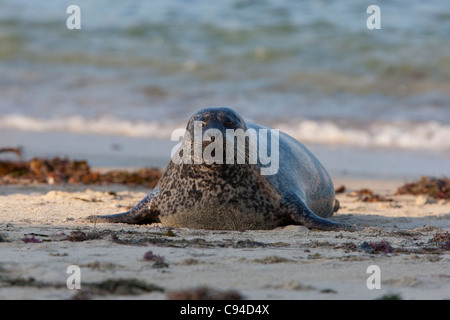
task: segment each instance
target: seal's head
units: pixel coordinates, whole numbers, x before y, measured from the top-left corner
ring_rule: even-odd
[[[225,136],[227,128],[232,130],[241,129],[246,131],[247,129],[245,122],[241,116],[236,112],[230,108],[222,107],[211,107],[200,110],[192,116],[188,122],[186,129],[193,135],[195,122],[201,123],[202,135],[209,129],[213,129],[218,130]]]
[[[237,148],[245,149],[245,147],[236,143],[235,132],[247,132],[247,127],[245,121],[239,114],[230,108],[220,107],[212,107],[200,110],[190,118],[187,125],[184,140],[182,146],[182,153],[188,152],[183,158],[191,161],[192,164],[202,164],[211,165],[236,163]],[[189,160],[185,157],[190,155]],[[247,154],[244,149],[243,154]]]

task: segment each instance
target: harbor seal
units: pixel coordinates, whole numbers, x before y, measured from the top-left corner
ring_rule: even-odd
[[[154,189],[132,209],[126,212],[110,215],[88,217],[88,221],[137,224],[159,222],[170,227],[183,227],[205,229],[239,230],[252,229],[269,229],[290,224],[300,224],[312,229],[331,230],[354,229],[351,225],[343,224],[327,220],[338,207],[331,178],[323,166],[303,144],[286,134],[262,125],[245,121],[240,115],[230,108],[214,107],[200,110],[189,119],[184,138]],[[258,147],[265,147],[267,152],[265,159],[260,152],[252,162],[251,135],[244,136],[246,140],[244,145],[236,143],[237,135],[233,139],[235,144],[227,144],[229,140],[227,134],[230,130],[236,132],[264,132],[268,141],[279,140],[263,146],[263,135],[256,136]],[[271,169],[267,160],[267,154],[278,157],[279,164],[275,164],[273,156],[270,165],[275,166],[276,172],[262,174],[264,169]],[[199,140],[194,138],[199,128],[204,137]],[[209,157],[220,161],[210,162],[205,154],[209,147]],[[226,135],[227,139],[219,141],[220,134]],[[216,147],[212,151],[211,146],[214,141]],[[203,154],[195,154],[199,149]],[[238,155],[243,157],[239,163]]]

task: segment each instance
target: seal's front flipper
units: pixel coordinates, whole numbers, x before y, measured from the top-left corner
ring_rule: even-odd
[[[130,210],[126,212],[111,215],[95,216],[90,216],[84,219],[90,222],[122,223],[135,224],[145,224],[150,223],[159,222],[159,211],[156,206],[155,200],[159,194],[159,188],[160,187],[156,188],[150,193],[134,207]]]
[[[308,228],[313,229],[329,231],[336,231],[341,230],[354,231],[355,227],[351,225],[339,223],[322,218],[317,215],[311,210],[295,195],[291,195],[284,198],[284,203],[288,209],[288,213],[293,221]]]

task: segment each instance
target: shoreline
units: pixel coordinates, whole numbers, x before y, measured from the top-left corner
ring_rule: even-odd
[[[361,228],[355,232],[329,232],[310,230],[302,226],[292,225],[272,230],[229,231],[223,230],[169,229],[160,224],[144,225],[82,223],[81,218],[93,214],[105,214],[125,211],[143,198],[150,189],[117,185],[92,186],[76,185],[45,186],[41,185],[18,185],[2,186],[0,193],[1,208],[0,213],[0,292],[0,299],[68,299],[80,297],[80,291],[66,289],[67,267],[74,264],[80,266],[85,298],[100,299],[167,299],[170,292],[184,289],[191,290],[203,286],[218,290],[235,290],[245,299],[374,299],[392,295],[405,299],[449,299],[450,277],[447,268],[450,258],[450,251],[442,249],[433,239],[450,231],[450,203],[445,200],[421,204],[414,195],[393,195],[401,180],[334,179],[335,187],[345,185],[347,191],[336,195],[342,207],[331,220],[355,224]],[[93,289],[98,282],[132,278],[156,286],[164,291],[142,292],[136,296],[126,292],[99,292]],[[375,193],[393,199],[385,202],[362,202],[351,193],[362,188],[369,188]],[[378,265],[381,270],[381,289],[369,290],[365,284],[369,275],[365,272],[370,265]],[[387,244],[392,250],[372,252],[363,246],[364,242],[374,245]],[[157,267],[155,261],[147,261],[143,257],[150,250],[154,256],[162,257],[165,263]]]
[[[22,147],[24,160],[29,160],[34,157],[44,158],[65,157],[76,160],[83,159],[88,159],[89,165],[94,168],[106,168],[110,167],[129,168],[141,168],[150,166],[165,169],[170,160],[171,149],[179,142],[161,139],[134,138],[118,136],[83,134],[76,134],[64,132],[29,132],[5,130],[0,130],[0,146]],[[434,151],[380,148],[372,148],[322,145],[305,143],[306,147],[317,157],[333,178],[383,180],[397,179],[404,180],[420,179],[421,175],[439,177],[445,175],[450,176],[450,153],[446,151]],[[17,159],[12,155],[8,156],[2,155],[3,159]]]

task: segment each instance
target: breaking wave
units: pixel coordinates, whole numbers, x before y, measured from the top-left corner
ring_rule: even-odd
[[[450,150],[450,125],[445,125],[431,121],[419,123],[403,122],[379,123],[373,123],[364,128],[350,127],[341,127],[330,121],[319,122],[315,121],[306,120],[301,122],[296,126],[289,126],[279,125],[279,129],[306,143],[313,143],[331,145],[344,145],[360,147],[394,148],[415,150],[420,149],[442,151]]]
[[[400,149],[450,151],[450,125],[443,124],[432,121],[417,123],[404,121],[382,122],[374,122],[364,127],[344,126],[329,120],[316,121],[310,120],[299,120],[293,123],[273,123],[272,127],[280,130],[307,144],[339,145],[368,148],[395,148]],[[155,120],[153,121],[125,120],[109,116],[89,119],[79,116],[72,116],[43,119],[22,115],[2,115],[0,119],[0,129],[37,132],[67,132],[77,134],[88,134],[121,136],[139,138],[170,139],[172,132],[176,129],[185,128],[185,123],[177,122],[168,123]]]

